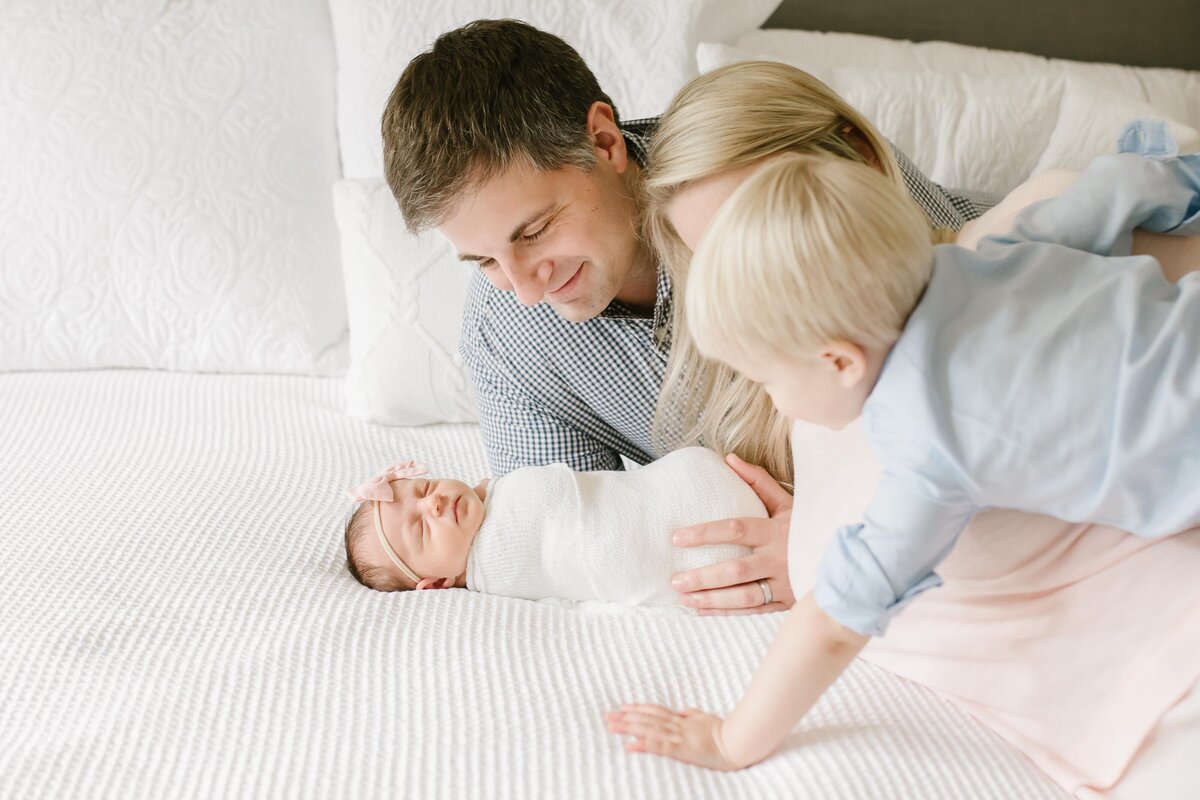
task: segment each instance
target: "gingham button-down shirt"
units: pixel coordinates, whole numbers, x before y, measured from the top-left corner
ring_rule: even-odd
[[[492,475],[499,477],[519,467],[561,462],[578,471],[623,469],[621,455],[641,465],[657,457],[650,440],[650,430],[669,352],[672,287],[664,269],[658,271],[656,304],[650,317],[614,300],[599,316],[579,324],[563,320],[548,304],[524,307],[512,292],[498,290],[481,274],[474,275],[465,310],[459,350],[471,372]],[[992,205],[995,200],[969,197],[932,184],[901,152],[893,150],[908,188],[934,225],[958,229]],[[621,126],[629,154],[640,166],[646,167],[648,143],[657,119],[630,121]]]

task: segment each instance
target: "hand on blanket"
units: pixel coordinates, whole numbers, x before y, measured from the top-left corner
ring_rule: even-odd
[[[625,745],[629,752],[645,752],[665,756],[687,763],[712,769],[726,771],[739,769],[748,765],[736,764],[724,754],[721,739],[722,719],[693,708],[678,712],[658,705],[638,704],[625,704],[618,710],[605,714],[606,724],[610,732],[634,737]]]
[[[683,547],[717,544],[739,544],[752,548],[749,556],[680,573],[673,577],[672,588],[679,592],[684,605],[697,608],[702,615],[728,615],[781,611],[790,608],[795,602],[787,571],[787,538],[793,498],[763,467],[749,464],[732,454],[726,457],[726,463],[756,492],[769,514],[769,519],[753,518],[725,519],[675,531],[673,543]],[[760,579],[767,580],[774,601],[765,604]]]

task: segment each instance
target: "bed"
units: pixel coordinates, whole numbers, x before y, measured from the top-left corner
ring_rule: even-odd
[[[601,713],[628,699],[728,710],[739,695],[779,623],[777,616],[696,618],[669,610],[519,601],[459,591],[388,595],[365,590],[346,572],[340,533],[350,506],[341,489],[399,458],[418,457],[437,471],[472,480],[487,475],[486,460],[454,343],[464,275],[433,268],[447,257],[438,239],[403,238],[379,177],[371,114],[404,58],[463,17],[521,15],[577,39],[634,112],[654,113],[700,62],[761,56],[782,32],[756,30],[780,4],[758,0],[738,8],[668,0],[631,9],[594,0],[567,14],[567,3],[478,2],[441,5],[383,0],[231,1],[158,10],[60,0],[0,9],[0,66],[17,79],[0,88],[0,103],[19,110],[0,123],[0,423],[0,797],[593,797],[1058,798],[1066,795],[1030,757],[955,702],[866,661],[858,661],[772,759],[746,771],[721,775],[627,752],[603,727]],[[936,179],[999,193],[1029,175],[1045,152],[1074,153],[1073,116],[1097,102],[1062,63],[1019,61],[983,89],[1011,100],[1039,80],[1045,105],[1032,156],[1013,143],[996,170],[980,173],[962,153],[913,152]],[[982,84],[936,78],[878,78],[893,66],[867,63],[871,53],[891,53],[879,39],[848,55],[840,42],[829,46],[858,64],[806,64],[888,122],[880,125],[905,149],[920,151],[921,131],[884,99],[927,95],[928,80],[978,98]],[[1120,72],[1136,89],[1108,107],[1159,110],[1186,145],[1200,123],[1200,72]],[[600,23],[629,34],[625,46],[585,38]],[[1005,105],[985,105],[998,131]],[[927,60],[927,50],[887,56]]]
[[[341,485],[399,454],[420,454],[433,468],[473,477],[487,473],[476,429],[464,425],[381,429],[346,416],[339,379],[170,374],[133,370],[0,376],[0,433],[6,443],[3,575],[0,663],[0,795],[7,797],[191,797],[214,796],[393,797],[398,793],[443,797],[833,797],[1056,798],[1061,793],[1012,747],[933,693],[860,662],[793,737],[784,756],[742,773],[720,774],[627,754],[602,725],[601,713],[630,695],[721,708],[733,703],[766,647],[777,618],[700,619],[647,611],[583,610],[456,592],[390,595],[366,591],[346,575],[339,537],[347,506],[335,500]]]

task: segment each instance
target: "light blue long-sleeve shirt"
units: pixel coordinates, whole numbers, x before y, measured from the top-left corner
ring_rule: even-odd
[[[1147,537],[1165,536],[1200,523],[1200,272],[1170,284],[1153,257],[1130,255],[1133,228],[1185,235],[1200,234],[1200,155],[1158,160],[1131,153],[1097,158],[1061,196],[1030,206],[1017,217],[1010,234],[984,238],[975,252],[954,246],[936,246],[931,282],[888,358],[863,411],[865,431],[883,465],[882,477],[861,524],[841,528],[821,563],[813,596],[826,613],[860,634],[881,635],[895,612],[921,592],[942,583],[933,569],[947,556],[970,518],[983,507],[1016,508],[1074,521],[1108,524]]]

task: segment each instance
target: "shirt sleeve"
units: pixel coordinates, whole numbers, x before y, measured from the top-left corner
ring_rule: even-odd
[[[963,497],[925,490],[916,478],[901,478],[885,470],[861,524],[840,527],[820,563],[813,593],[818,606],[841,624],[863,635],[878,636],[884,633],[891,618],[918,595],[943,583],[933,569],[946,557],[977,509]]]
[[[888,142],[910,195],[921,208],[932,225],[958,231],[968,222],[980,216],[997,203],[1002,198],[987,193],[945,188],[933,182],[900,150]]]
[[[1003,244],[1030,242],[1052,243],[1104,256],[1127,256],[1131,253],[1133,229],[1138,227],[1155,232],[1189,235],[1200,233],[1200,154],[1163,159],[1150,158],[1137,153],[1123,153],[1096,158],[1061,195],[1030,206],[1019,214],[1008,234],[985,238],[979,249],[984,251],[988,239]]]

